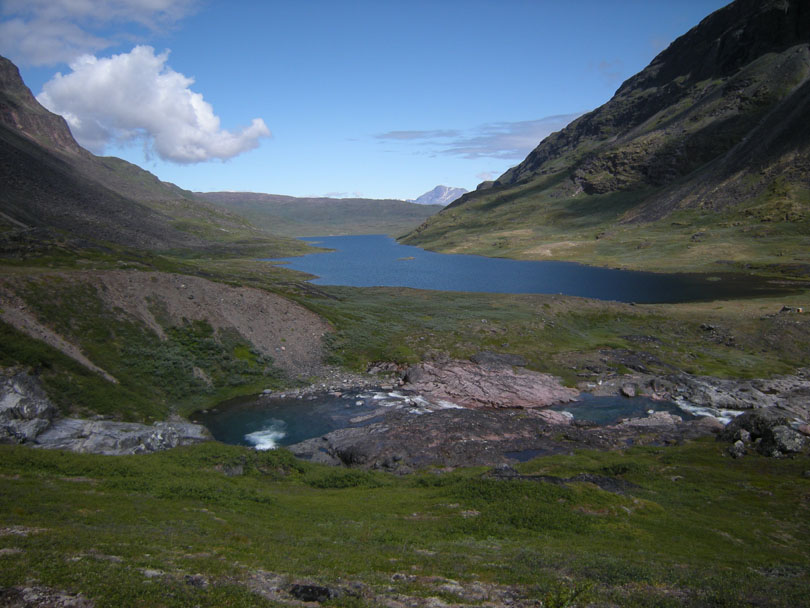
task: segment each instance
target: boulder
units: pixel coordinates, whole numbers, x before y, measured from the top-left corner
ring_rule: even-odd
[[[632,383],[626,383],[621,386],[620,391],[623,396],[630,398],[635,397],[637,393],[637,386]]]
[[[779,457],[793,453],[801,452],[804,448],[805,442],[804,436],[800,433],[787,426],[779,425],[766,430],[758,447],[758,451],[766,456]]]
[[[648,416],[632,418],[624,420],[619,423],[607,428],[636,428],[662,430],[668,430],[675,429],[683,420],[680,416],[674,415],[664,411],[656,411]]]
[[[779,408],[773,407],[750,410],[738,416],[728,423],[724,429],[719,435],[720,440],[733,441],[740,439],[745,440],[743,431],[749,434],[751,440],[763,438],[773,427],[790,425],[790,418],[788,414]]]
[[[747,452],[745,445],[742,440],[736,440],[728,449],[729,455],[736,459],[744,456]]]

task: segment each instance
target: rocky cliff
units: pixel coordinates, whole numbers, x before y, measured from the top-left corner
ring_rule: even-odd
[[[50,112],[40,105],[23,82],[17,67],[6,58],[0,57],[0,124],[14,129],[47,148],[76,156],[89,156],[89,152],[81,148],[74,139],[64,118]]]

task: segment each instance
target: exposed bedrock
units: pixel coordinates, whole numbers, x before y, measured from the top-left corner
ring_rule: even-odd
[[[694,376],[682,373],[663,376],[640,374],[617,377],[604,381],[598,385],[583,383],[580,388],[598,395],[627,394],[626,387],[633,386],[633,393],[673,401],[684,401],[696,406],[718,409],[744,410],[779,407],[795,421],[810,422],[810,369],[798,369],[795,374],[763,379],[727,379],[704,376]]]
[[[36,378],[20,371],[0,371],[0,443],[25,444],[43,448],[62,449],[78,452],[116,455],[154,452],[179,446],[192,444],[211,439],[210,433],[203,426],[181,421],[160,422],[150,425],[102,420],[89,420],[59,417],[56,408],[47,396]]]
[[[661,412],[645,418],[627,420],[611,426],[575,423],[566,418],[549,419],[543,410],[494,409],[445,409],[417,415],[400,410],[385,415],[382,420],[366,427],[342,429],[288,447],[296,456],[316,462],[406,473],[428,466],[451,467],[506,464],[541,455],[567,453],[584,448],[613,449],[634,445],[674,443],[719,431],[723,426],[711,417],[684,422],[680,417]]]
[[[370,426],[339,430],[289,447],[297,456],[317,462],[406,473],[427,466],[452,467],[472,465],[499,465],[546,454],[565,453],[581,448],[616,449],[634,445],[664,445],[713,434],[736,442],[735,425],[768,418],[767,428],[753,430],[745,444],[770,457],[800,452],[806,444],[799,431],[808,416],[810,377],[805,369],[795,375],[755,380],[730,380],[681,374],[662,377],[647,375],[623,376],[583,388],[604,395],[645,396],[679,401],[716,410],[753,410],[725,428],[714,416],[685,421],[678,416],[661,411],[605,426],[576,421],[545,407],[575,400],[578,391],[564,387],[556,377],[513,367],[520,364],[486,356],[477,363],[444,359],[419,363],[403,373],[404,386],[435,402],[451,402],[464,408],[439,409],[416,416],[406,411],[391,412]]]
[[[470,361],[448,360],[443,362],[425,361],[411,367],[404,373],[405,387],[435,401],[448,401],[467,408],[538,408],[560,403],[565,403],[575,400],[579,393],[576,389],[565,387],[557,377],[516,367],[492,360],[484,364],[477,364]]]

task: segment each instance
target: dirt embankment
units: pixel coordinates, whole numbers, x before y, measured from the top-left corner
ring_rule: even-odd
[[[236,331],[262,353],[272,356],[276,365],[293,377],[307,377],[322,372],[322,338],[330,329],[329,324],[313,312],[280,296],[253,288],[228,286],[196,277],[155,272],[121,271],[80,271],[45,274],[34,277],[6,277],[0,280],[0,318],[35,339],[42,340],[95,371],[106,374],[83,354],[79,345],[69,337],[60,335],[48,325],[47,319],[38,319],[18,295],[28,281],[46,282],[53,280],[93,286],[106,307],[120,314],[135,318],[162,337],[166,326],[181,325],[186,320],[207,322],[216,330],[227,329]]]

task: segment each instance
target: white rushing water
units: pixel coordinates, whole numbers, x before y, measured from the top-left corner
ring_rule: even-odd
[[[278,442],[286,436],[286,424],[283,420],[273,419],[269,427],[244,435],[245,440],[252,444],[256,450],[268,450],[278,448]]]
[[[708,407],[695,405],[681,398],[676,398],[675,402],[678,407],[684,411],[698,417],[703,417],[708,416],[713,417],[725,425],[735,418],[743,413],[743,411]]]

